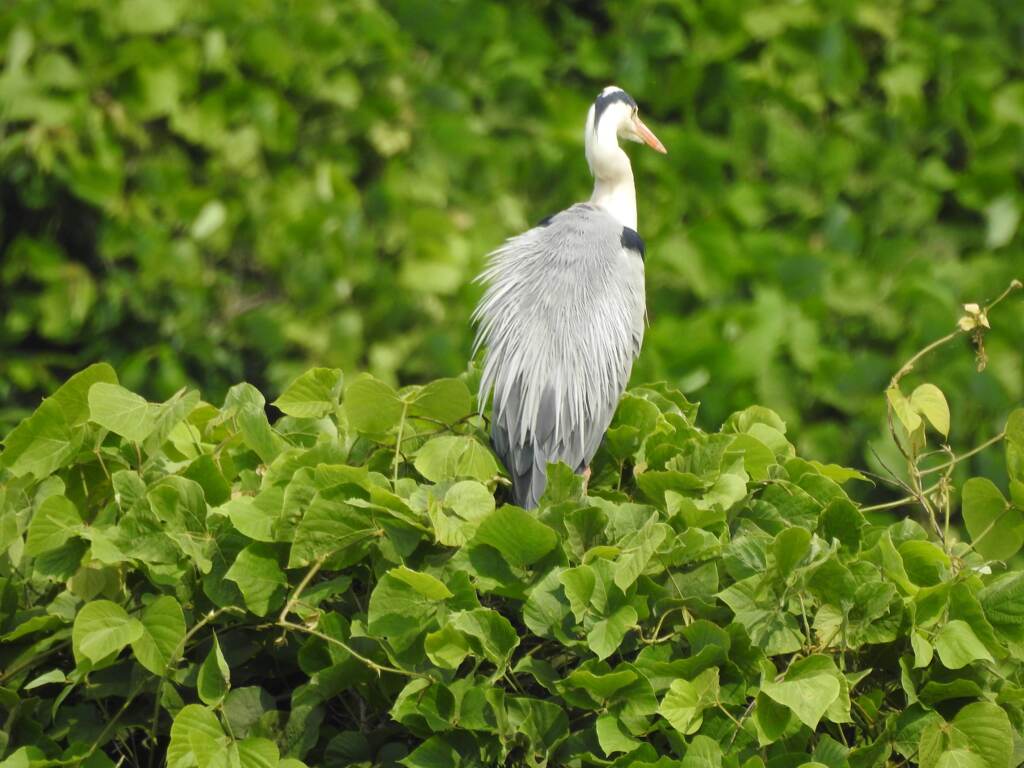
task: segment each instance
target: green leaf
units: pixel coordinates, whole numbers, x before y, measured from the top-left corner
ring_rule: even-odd
[[[760,745],[765,746],[776,741],[784,734],[793,718],[792,712],[788,707],[778,703],[766,696],[763,692],[759,692],[756,697],[753,713],[753,720]]]
[[[72,633],[72,647],[77,662],[81,663],[83,659],[96,663],[110,655],[118,652],[127,645],[139,639],[145,630],[140,621],[129,616],[121,606],[106,600],[99,600],[85,604],[75,617]]]
[[[101,381],[92,385],[89,390],[88,397],[90,421],[134,443],[141,445],[157,426],[155,408],[143,398],[118,385]]]
[[[222,708],[226,722],[235,738],[243,738],[249,736],[254,729],[259,729],[260,721],[266,713],[275,710],[275,700],[269,693],[259,686],[246,686],[238,688],[233,688],[226,697]]]
[[[318,492],[310,504],[297,527],[289,557],[288,568],[303,567],[321,558],[354,546],[376,535],[379,529],[365,508],[356,507],[348,503],[349,493],[346,486]]]
[[[558,545],[558,537],[554,530],[539,521],[528,512],[513,506],[503,506],[482,519],[472,543],[489,545],[497,550],[512,566],[525,567],[539,560]]]
[[[773,552],[778,570],[783,577],[788,576],[810,551],[811,535],[809,531],[800,527],[791,527],[780,532],[773,542]]]
[[[404,405],[390,386],[364,373],[356,378],[346,387],[344,399],[344,410],[349,423],[353,428],[362,433],[375,434],[387,432],[398,424],[403,413]]]
[[[277,539],[277,528],[281,522],[284,494],[284,490],[279,486],[271,486],[255,496],[240,496],[229,501],[220,507],[217,511],[228,516],[236,530],[255,541],[272,542]]]
[[[620,752],[630,752],[640,746],[639,742],[631,736],[617,715],[606,714],[598,717],[595,725],[598,742],[605,755],[609,757]]]
[[[438,482],[449,479],[465,478],[474,479],[485,483],[491,481],[498,473],[498,467],[492,454],[478,442],[470,436],[446,435],[431,439],[417,452],[414,464],[417,471],[429,481]]]
[[[867,525],[867,520],[860,511],[848,499],[835,499],[826,506],[819,519],[819,535],[829,542],[834,538],[839,540],[843,546],[856,551],[860,548],[862,537],[862,531]]]
[[[470,649],[466,637],[448,622],[441,629],[427,634],[424,640],[424,649],[431,662],[442,669],[457,669],[469,653]]]
[[[443,600],[453,596],[452,592],[440,580],[429,574],[411,570],[404,566],[399,566],[388,571],[389,575],[405,583],[430,600]]]
[[[595,590],[597,577],[593,569],[588,564],[573,568],[567,569],[560,574],[559,578],[569,602],[577,622],[583,622],[585,616],[591,608],[591,600]]]
[[[943,752],[935,764],[935,768],[990,768],[990,764],[979,756],[965,749],[956,749]]]
[[[422,742],[418,747],[405,757],[397,762],[408,768],[457,768],[464,765],[459,751],[443,737],[434,735]]]
[[[472,413],[472,397],[465,383],[458,379],[437,379],[424,386],[416,392],[409,402],[409,414],[416,417],[432,419],[447,424],[453,424]]]
[[[88,394],[92,385],[99,382],[118,384],[118,378],[113,368],[108,363],[96,363],[71,376],[67,381],[56,390],[50,398],[59,405],[69,426],[74,427],[82,424],[89,420],[89,413]]]
[[[148,454],[158,451],[173,430],[196,406],[199,401],[199,392],[194,391],[180,391],[163,403],[151,406],[151,411],[154,423],[153,429],[145,441],[144,448]]]
[[[718,593],[718,597],[732,609],[738,622],[746,628],[753,642],[763,649],[768,656],[794,652],[802,646],[801,638],[796,629],[797,625],[793,617],[765,604],[760,577],[754,576],[735,583],[728,588]]]
[[[912,433],[921,426],[921,418],[910,402],[897,387],[893,386],[886,390],[886,396],[895,414],[908,433]]]
[[[680,764],[680,768],[722,768],[722,751],[719,743],[706,735],[698,735],[693,737],[687,750]]]
[[[283,441],[270,425],[265,412],[262,407],[246,405],[239,410],[236,418],[244,443],[258,455],[263,463],[269,465],[281,453]]]
[[[615,584],[624,592],[635,582],[647,567],[653,555],[671,531],[669,527],[658,522],[658,515],[654,513],[642,527],[619,543],[623,552],[615,562],[613,571]]]
[[[183,11],[183,6],[173,0],[120,0],[117,21],[122,30],[130,34],[143,35],[158,34],[172,30],[178,23]]]
[[[230,669],[221,651],[217,637],[214,632],[211,648],[199,669],[197,681],[197,691],[201,700],[210,707],[215,707],[221,704],[230,689]]]
[[[914,655],[914,668],[924,668],[929,666],[932,660],[933,654],[933,647],[929,641],[918,631],[914,631],[911,636],[911,644]]]
[[[575,669],[566,679],[567,684],[587,691],[599,701],[603,701],[609,699],[619,691],[638,679],[637,673],[627,669],[601,674],[597,674],[587,669]]]
[[[898,551],[903,561],[905,569],[911,581],[920,586],[933,586],[943,582],[948,575],[951,566],[949,558],[939,547],[928,541],[911,540],[903,542],[899,547]]]
[[[278,746],[269,739],[261,737],[249,737],[232,745],[236,751],[239,767],[244,768],[278,768],[280,756]],[[234,761],[229,758],[229,764]]]
[[[985,243],[989,249],[998,249],[1010,243],[1016,232],[1021,219],[1021,210],[1013,194],[1004,194],[997,197],[988,204],[984,210],[987,225]]]
[[[704,671],[691,681],[679,679],[673,681],[659,708],[659,714],[663,717],[681,734],[685,736],[695,733],[702,726],[704,710],[717,704],[719,693],[719,671],[716,666]]]
[[[769,476],[769,469],[778,463],[775,452],[758,439],[749,434],[738,434],[729,446],[730,453],[736,452],[743,456],[744,468],[752,480],[758,482],[766,480]]]
[[[58,669],[54,669],[40,675],[24,685],[24,690],[31,690],[49,684],[66,682],[67,678],[63,671]]]
[[[821,474],[837,483],[842,484],[847,482],[852,479],[868,482],[871,481],[863,473],[855,469],[845,467],[835,464],[826,464],[816,460],[812,460],[807,463]]]
[[[278,563],[277,555],[273,546],[255,541],[240,551],[232,565],[223,577],[235,582],[242,594],[247,608],[258,616],[266,616],[274,602],[275,597],[288,582]]]
[[[1024,624],[1024,573],[1010,573],[1003,576],[980,591],[978,596],[988,620],[994,624],[1015,626]]]
[[[319,418],[334,412],[340,399],[343,379],[342,370],[326,368],[312,368],[291,382],[273,404],[285,414],[299,418]]]
[[[438,601],[430,599],[404,581],[387,572],[379,579],[369,599],[367,629],[370,634],[389,638],[396,649],[407,647],[413,639],[425,630],[433,629],[429,624],[437,610]]]
[[[88,420],[88,389],[96,382],[117,383],[116,374],[107,363],[97,363],[73,375],[39,406],[36,412],[24,420],[4,438],[5,451],[0,456],[0,467],[6,467],[15,476],[31,474],[38,479],[46,476],[62,466],[76,453],[80,436],[76,437],[71,430]]]
[[[59,403],[52,397],[43,402],[33,414],[26,419],[4,439],[5,450],[0,457],[0,466],[6,467],[14,476],[19,477],[30,474],[39,479],[45,477],[66,464],[76,454],[82,436],[73,434]]]
[[[1024,483],[1024,408],[1018,408],[1011,412],[1005,427],[1005,443],[1007,472],[1012,481]],[[1018,502],[1017,506],[1024,506],[1024,502]]]
[[[155,675],[163,676],[168,670],[169,665],[177,660],[182,650],[182,643],[186,630],[185,619],[180,605],[174,597],[167,595],[161,595],[146,607],[141,619],[142,631],[141,635],[131,643],[133,653],[141,665]]]
[[[188,704],[181,709],[174,718],[170,732],[170,742],[166,755],[167,768],[192,768],[197,765],[210,765],[200,760],[210,758],[209,745],[222,743],[225,753],[223,765],[227,765],[226,758],[226,736],[215,714],[209,708],[196,704]]]
[[[959,669],[974,661],[980,660],[995,661],[984,645],[977,637],[969,624],[961,620],[953,620],[946,623],[939,631],[934,639],[934,646],[944,666],[950,669]]]
[[[962,513],[975,550],[985,558],[995,560],[1005,560],[1016,554],[1024,543],[1024,517],[1020,510],[1012,508],[992,481],[986,478],[976,477],[968,480],[962,488]]]
[[[945,397],[940,389],[931,383],[924,383],[915,388],[909,399],[910,405],[915,411],[924,416],[935,429],[944,436],[948,436],[950,425],[950,411]]]
[[[624,638],[627,631],[636,625],[638,618],[636,610],[630,604],[620,607],[609,616],[596,622],[586,637],[589,648],[597,655],[598,659],[605,659],[617,650]]]
[[[465,480],[453,484],[444,495],[444,505],[454,511],[457,515],[465,520],[475,521],[483,518],[495,510],[495,502],[493,494],[482,483],[471,480]]]
[[[59,549],[72,538],[81,535],[84,529],[84,525],[77,508],[70,500],[63,496],[55,495],[45,499],[34,513],[29,524],[25,546],[25,554],[30,557],[35,557],[49,551]]]
[[[512,653],[519,643],[518,635],[508,620],[496,611],[488,608],[479,608],[454,615],[450,620],[451,625],[468,637],[475,653],[480,654],[501,669],[507,666]]]
[[[1009,768],[1013,752],[1014,732],[1006,712],[998,705],[984,701],[967,704],[959,711],[953,721],[954,727],[965,736],[971,751],[981,758],[984,765],[994,768],[997,766]]]
[[[773,681],[769,680],[762,682],[761,690],[764,694],[778,703],[788,707],[805,725],[814,730],[825,713],[840,694],[840,684],[832,674],[820,673],[794,680]]]

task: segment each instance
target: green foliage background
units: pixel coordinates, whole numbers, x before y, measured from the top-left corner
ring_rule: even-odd
[[[307,0],[301,3],[158,0],[17,0],[0,15],[0,292],[0,398],[8,424],[26,413],[68,373],[96,360],[110,360],[127,385],[159,400],[189,383],[217,402],[232,382],[246,378],[274,393],[309,364],[368,370],[391,382],[415,382],[464,370],[469,349],[468,315],[479,290],[470,283],[488,250],[548,214],[590,194],[580,132],[586,108],[598,89],[612,81],[630,90],[670,153],[666,158],[633,148],[647,261],[651,326],[635,380],[667,379],[701,402],[707,426],[755,400],[772,406],[796,429],[802,453],[833,461],[863,463],[866,443],[881,432],[884,382],[908,352],[950,329],[962,301],[990,299],[1024,263],[1020,222],[1024,161],[1024,7],[1017,0],[769,3],[642,0],[615,4]],[[1024,316],[1017,305],[987,337],[993,364],[979,377],[968,355],[949,352],[931,377],[958,403],[953,432],[966,440],[995,433],[1004,414],[1022,397]]]

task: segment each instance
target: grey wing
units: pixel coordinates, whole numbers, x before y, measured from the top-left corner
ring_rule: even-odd
[[[590,463],[609,424],[642,343],[645,312],[643,262],[638,253],[623,247],[622,226],[603,210],[581,203],[551,218],[546,223],[512,239],[494,253],[481,279],[489,285],[473,317],[478,324],[477,346],[487,346],[480,393],[482,405],[493,388],[492,444],[511,474],[515,501],[526,507],[536,506],[546,484],[547,463],[562,461],[578,472]]]

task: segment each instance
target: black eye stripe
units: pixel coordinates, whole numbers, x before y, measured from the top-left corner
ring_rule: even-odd
[[[595,109],[594,126],[594,130],[596,131],[603,113],[612,103],[618,102],[622,102],[627,104],[635,110],[637,109],[637,105],[634,99],[624,91],[619,90],[604,94],[600,94],[595,100],[594,105]]]

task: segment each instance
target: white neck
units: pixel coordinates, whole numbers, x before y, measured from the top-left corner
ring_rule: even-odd
[[[633,175],[629,158],[619,146],[615,127],[610,121],[602,120],[599,124],[597,133],[593,131],[592,122],[588,121],[585,139],[587,160],[595,180],[591,202],[605,209],[624,226],[637,230],[636,198]]]

